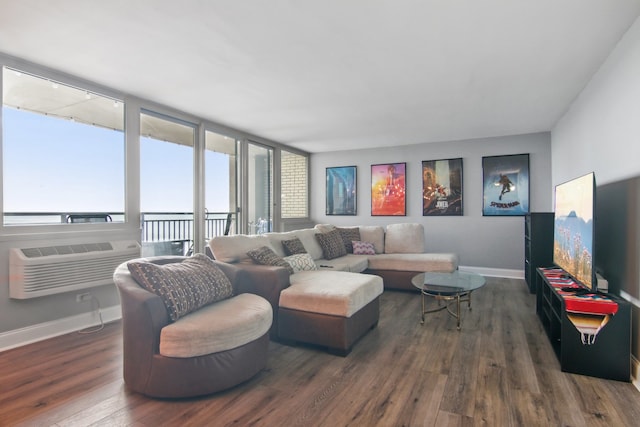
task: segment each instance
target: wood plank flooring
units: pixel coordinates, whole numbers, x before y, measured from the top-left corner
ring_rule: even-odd
[[[291,347],[271,342],[267,368],[250,381],[230,390],[202,398],[182,400],[156,400],[128,391],[122,380],[122,350],[120,321],[107,325],[103,331],[90,335],[71,334],[0,353],[0,426],[174,426],[383,426],[626,426],[637,425],[640,418],[640,393],[632,384],[563,373],[535,314],[535,297],[529,294],[523,281],[488,277],[487,285],[474,293],[472,311],[464,310],[462,331],[456,330],[455,319],[444,311],[428,314],[424,325],[420,325],[420,298],[418,294],[388,291],[382,296],[379,326],[367,334],[346,359],[309,347]]]

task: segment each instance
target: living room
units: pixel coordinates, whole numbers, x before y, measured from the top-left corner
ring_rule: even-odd
[[[615,2],[635,19],[628,18],[629,27],[608,41],[611,48],[592,65],[593,73],[584,79],[584,87],[575,92],[575,99],[562,111],[554,111],[557,120],[548,128],[536,128],[486,136],[483,132],[446,139],[425,140],[405,146],[402,134],[386,134],[387,145],[374,143],[368,148],[310,150],[312,146],[299,148],[311,152],[309,174],[310,222],[349,226],[362,223],[371,225],[388,224],[392,222],[419,222],[425,224],[427,249],[458,252],[462,266],[490,276],[521,278],[523,259],[523,222],[521,217],[482,217],[482,157],[487,156],[528,153],[530,157],[531,195],[531,212],[549,212],[553,210],[553,189],[555,185],[594,170],[598,186],[635,181],[640,175],[638,140],[640,129],[637,118],[640,107],[640,24],[637,17],[640,12],[637,2]],[[444,159],[463,157],[464,175],[464,216],[458,217],[426,218],[422,216],[421,193],[421,161]],[[42,242],[38,236],[19,237],[3,226],[0,245],[3,264],[0,268],[1,282],[5,283],[0,294],[0,307],[12,307],[0,311],[1,335],[6,336],[51,321],[50,300],[46,298],[39,301],[17,301],[8,299],[8,249],[24,242]],[[407,213],[403,218],[375,217],[370,215],[371,202],[368,184],[370,166],[374,164],[407,162]],[[356,217],[325,215],[325,175],[327,167],[357,165],[359,185]],[[636,382],[640,347],[640,284],[638,280],[637,221],[635,216],[627,226],[630,235],[625,259],[620,267],[626,270],[625,283],[616,284],[633,305],[632,348]],[[28,57],[28,52],[13,51],[9,37],[3,37],[0,52],[6,53],[1,59],[26,57],[28,61],[40,62]],[[98,231],[102,234],[125,239],[140,230]],[[118,303],[114,291],[102,291],[108,306]],[[3,317],[18,310],[23,312],[22,323],[16,323],[15,316]],[[61,320],[70,317],[71,313],[59,313],[54,319]],[[15,32],[6,35],[20,38],[19,31],[13,26]],[[43,56],[42,65],[51,59]],[[91,76],[80,76],[91,81]]]

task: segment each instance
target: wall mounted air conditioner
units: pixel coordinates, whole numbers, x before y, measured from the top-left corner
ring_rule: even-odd
[[[9,270],[10,298],[25,299],[66,292],[113,283],[113,275],[115,268],[123,262],[140,256],[140,244],[135,241],[114,241],[98,243],[63,245],[28,248],[10,248],[10,266]]]

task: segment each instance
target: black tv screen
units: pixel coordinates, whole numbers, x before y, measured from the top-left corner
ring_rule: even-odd
[[[554,264],[561,268],[578,284],[597,292],[597,284],[595,278],[594,247],[595,178],[594,173],[590,173],[556,186],[555,193],[554,240],[553,258]]]

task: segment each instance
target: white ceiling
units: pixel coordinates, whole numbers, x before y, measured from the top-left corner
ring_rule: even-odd
[[[317,152],[519,134],[550,130],[640,13],[640,0],[180,0],[119,0],[103,1],[71,0],[0,0],[0,52],[38,63],[152,101],[309,152]]]

